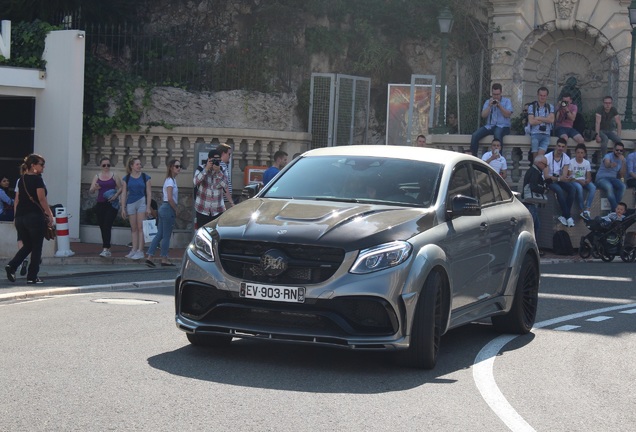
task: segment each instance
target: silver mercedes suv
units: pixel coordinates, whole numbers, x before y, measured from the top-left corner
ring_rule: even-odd
[[[540,273],[538,252],[530,214],[501,177],[485,163],[471,156],[442,150],[389,146],[349,146],[312,150],[295,159],[255,196],[225,212],[221,217],[198,230],[186,252],[175,287],[176,323],[193,345],[218,346],[230,344],[233,338],[246,338],[364,350],[392,350],[403,365],[430,369],[436,365],[441,337],[449,329],[488,317],[498,331],[522,334],[531,331],[536,316]]]

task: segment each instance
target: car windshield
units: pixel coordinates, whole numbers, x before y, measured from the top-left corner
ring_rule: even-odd
[[[368,157],[316,156],[299,159],[261,196],[267,198],[305,199],[371,203],[422,207],[430,207],[437,197],[443,164],[391,158]]]

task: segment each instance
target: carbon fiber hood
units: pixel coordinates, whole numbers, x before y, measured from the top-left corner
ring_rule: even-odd
[[[273,199],[253,198],[227,211],[210,225],[221,239],[234,239],[304,244],[316,244],[339,247],[347,251],[356,250],[396,240],[407,240],[415,235],[432,227],[435,223],[435,213],[430,209],[414,208],[367,204],[347,203],[324,201]]]

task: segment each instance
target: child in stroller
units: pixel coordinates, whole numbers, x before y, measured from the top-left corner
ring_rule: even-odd
[[[624,244],[626,231],[636,220],[636,214],[632,210],[630,216],[625,216],[628,212],[626,203],[619,202],[614,212],[602,217],[597,217],[594,219],[586,219],[586,225],[590,231],[587,235],[582,237],[579,246],[579,255],[583,258],[587,258],[591,255],[595,258],[600,258],[606,262],[611,262],[618,254],[624,262],[633,262],[636,258],[636,248]]]

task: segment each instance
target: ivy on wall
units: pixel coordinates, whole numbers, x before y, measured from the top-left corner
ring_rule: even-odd
[[[38,20],[29,23],[23,22],[11,25],[11,57],[7,59],[0,55],[0,65],[29,68],[45,69],[46,61],[42,57],[45,47],[45,42],[46,36],[50,31],[59,29],[60,28]]]

